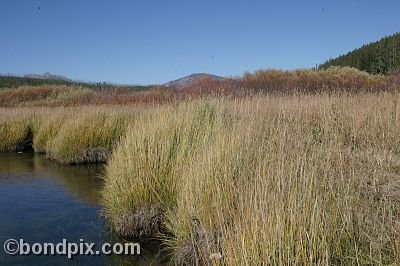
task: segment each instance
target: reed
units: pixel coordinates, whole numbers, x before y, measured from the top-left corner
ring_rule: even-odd
[[[65,121],[72,115],[73,117],[74,114],[66,112],[66,110],[62,111],[61,110],[56,112],[44,114],[44,113],[34,119],[32,124],[33,132],[33,148],[36,153],[50,153],[50,149],[49,145],[52,140],[56,137]]]
[[[0,109],[0,152],[13,152],[22,150],[31,145],[31,127],[30,123],[29,114],[22,112],[9,111],[4,109]]]
[[[133,124],[136,110],[136,108],[112,107],[85,107],[67,108],[59,107],[57,108],[32,108],[10,109],[2,109],[3,116],[0,120],[0,143],[1,151],[18,151],[30,147],[37,153],[44,153],[50,158],[64,164],[90,163],[105,162],[116,144],[125,133],[128,125]]]
[[[398,138],[400,127],[397,102],[400,94],[381,94],[262,97],[232,101],[220,100],[186,103],[176,108],[155,111],[157,119],[139,123],[141,129],[130,129],[108,164],[103,195],[106,214],[116,230],[126,236],[161,235],[164,242],[172,251],[177,264],[278,265],[287,264],[320,265],[334,264],[341,265],[362,264],[387,265],[400,263],[399,222],[400,199],[398,166],[399,162]],[[205,106],[211,106],[215,113],[209,123],[203,124],[196,114]],[[196,128],[198,139],[192,140],[189,128]]]
[[[212,134],[215,120],[220,119],[219,115],[220,111],[212,105],[206,104],[184,104],[174,107],[163,107],[150,115],[136,121],[135,125],[129,129],[125,137],[113,154],[107,166],[105,186],[103,190],[105,213],[116,231],[125,236],[138,237],[153,236],[162,231],[163,221],[163,214],[170,208],[176,205],[177,184],[188,159],[195,155],[196,151],[204,148]]]
[[[47,156],[64,164],[107,161],[103,188],[101,193],[104,213],[113,229],[125,237],[158,237],[170,249],[177,264],[276,265],[288,264],[319,265],[400,265],[400,126],[399,107],[400,93],[394,91],[390,93],[340,93],[276,96],[255,96],[240,98],[213,98],[184,101],[169,105],[125,106],[92,106],[64,108],[16,108],[0,109],[0,151],[16,151],[31,144],[36,152],[45,152]]]
[[[68,119],[63,123],[55,137],[49,142],[47,154],[50,158],[54,159],[63,164],[101,162],[105,162],[110,154],[113,148],[120,138],[125,132],[127,126],[131,119],[127,115],[107,114],[102,112],[83,113],[76,119]]]

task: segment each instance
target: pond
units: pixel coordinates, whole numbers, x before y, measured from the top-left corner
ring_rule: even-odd
[[[93,165],[63,166],[40,155],[0,153],[0,239],[1,249],[3,249],[3,243],[8,239],[22,239],[28,243],[61,243],[65,238],[68,242],[79,244],[81,238],[86,243],[95,243],[97,249],[104,243],[125,243],[126,240],[121,239],[110,231],[101,215],[101,208],[99,204],[100,195],[99,194],[102,184],[101,176],[104,170],[104,165],[99,164]],[[7,255],[4,250],[0,250],[0,265],[138,265],[158,265],[167,263],[167,257],[158,245],[154,243],[143,243],[139,242],[141,248],[140,255],[127,256],[111,255],[74,256],[71,261],[65,256],[43,255],[15,256]]]

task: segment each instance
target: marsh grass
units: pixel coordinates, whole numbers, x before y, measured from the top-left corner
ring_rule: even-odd
[[[29,125],[29,121],[26,119],[17,119],[1,123],[0,128],[0,134],[2,137],[2,141],[0,144],[0,151],[19,151],[24,149],[30,145],[30,136],[31,134]]]
[[[64,122],[59,129],[58,133],[52,139],[48,144],[48,156],[64,164],[79,163],[85,162],[89,163],[94,162],[105,162],[110,154],[114,146],[125,131],[127,126],[132,119],[126,115],[117,114],[97,113],[92,113],[80,114],[79,119],[69,119]]]
[[[137,236],[142,234],[160,235],[173,254],[176,264],[277,265],[371,265],[395,265],[400,263],[399,243],[400,217],[400,183],[398,137],[400,132],[397,101],[399,94],[382,94],[263,97],[232,101],[220,100],[185,103],[175,108],[162,109],[155,112],[156,119],[137,122],[136,127],[130,129],[108,163],[103,194],[105,211],[113,226],[124,235]],[[138,220],[137,211],[142,214],[145,208],[152,210],[157,207],[156,219]],[[213,115],[205,120],[198,116],[200,110],[212,110]],[[143,224],[155,222],[156,226],[143,231]]]
[[[105,215],[114,229],[125,237],[159,237],[171,251],[177,264],[278,265],[400,265],[400,141],[399,92],[387,93],[294,95],[290,96],[256,96],[237,99],[202,99],[161,106],[135,107],[101,107],[0,109],[0,151],[16,151],[31,139],[33,148],[62,163],[74,163],[107,161],[102,199]]]
[[[22,150],[26,148],[31,145],[31,131],[29,115],[24,113],[2,110],[0,110],[0,147],[0,152],[13,152]]]
[[[214,131],[213,128],[216,120],[220,118],[218,109],[214,106],[205,103],[200,105],[184,104],[173,107],[164,107],[147,117],[143,117],[136,121],[135,125],[129,129],[126,135],[108,162],[106,183],[103,191],[105,212],[115,229],[122,235],[137,237],[152,236],[162,231],[163,213],[176,204],[177,184],[187,161],[206,145]],[[143,219],[149,222],[146,227]]]
[[[43,114],[39,116],[32,120],[33,136],[33,148],[36,153],[50,153],[50,149],[49,145],[52,140],[56,137],[62,126],[71,114],[66,112],[60,111],[52,114],[48,115]]]
[[[62,164],[71,164],[105,162],[110,154],[112,150],[119,140],[126,132],[128,125],[133,124],[135,116],[135,108],[128,109],[123,107],[90,107],[68,108],[59,107],[57,108],[32,108],[10,109],[1,109],[2,117],[0,120],[0,143],[1,151],[19,151],[28,145],[32,147],[35,152],[40,153],[45,153],[47,157],[53,159]]]

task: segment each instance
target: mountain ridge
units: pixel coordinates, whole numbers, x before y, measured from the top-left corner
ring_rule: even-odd
[[[53,74],[49,72],[45,72],[41,74],[34,74],[36,73],[30,74],[23,75],[25,76],[23,77],[30,78],[40,79],[51,80],[70,81],[73,81],[65,76],[61,75]]]
[[[191,84],[197,80],[204,78],[208,78],[216,80],[222,80],[226,78],[219,76],[211,74],[205,73],[193,73],[193,74],[174,80],[168,82],[162,85],[162,86],[169,87],[173,87],[178,86],[178,87],[190,85]]]

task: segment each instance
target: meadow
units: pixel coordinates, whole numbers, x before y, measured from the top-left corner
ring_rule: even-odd
[[[127,239],[158,238],[172,256],[177,265],[262,265],[400,265],[400,257],[400,95],[392,77],[370,75],[352,70],[350,75],[330,69],[335,73],[304,71],[290,72],[268,71],[247,74],[239,80],[216,82],[204,80],[188,88],[170,89],[158,88],[154,91],[138,92],[129,96],[112,92],[115,98],[103,96],[84,98],[70,96],[85,89],[63,87],[65,94],[43,92],[42,97],[30,96],[25,100],[3,101],[11,93],[33,92],[31,87],[6,90],[0,96],[0,151],[17,151],[31,148],[63,164],[106,162],[102,195],[103,213],[113,230]],[[104,99],[101,105],[92,99]],[[85,91],[91,95],[98,92]]]
[[[177,263],[188,265],[213,263],[231,265],[287,264],[292,265],[383,265],[398,264],[400,257],[399,213],[400,207],[399,144],[398,95],[384,94],[382,95],[285,97],[281,98],[265,97],[235,101],[213,100],[182,104],[154,114],[152,118],[137,121],[127,132],[108,162],[103,197],[106,215],[116,231],[127,237],[159,236],[171,250]],[[222,255],[222,261],[214,260]]]

